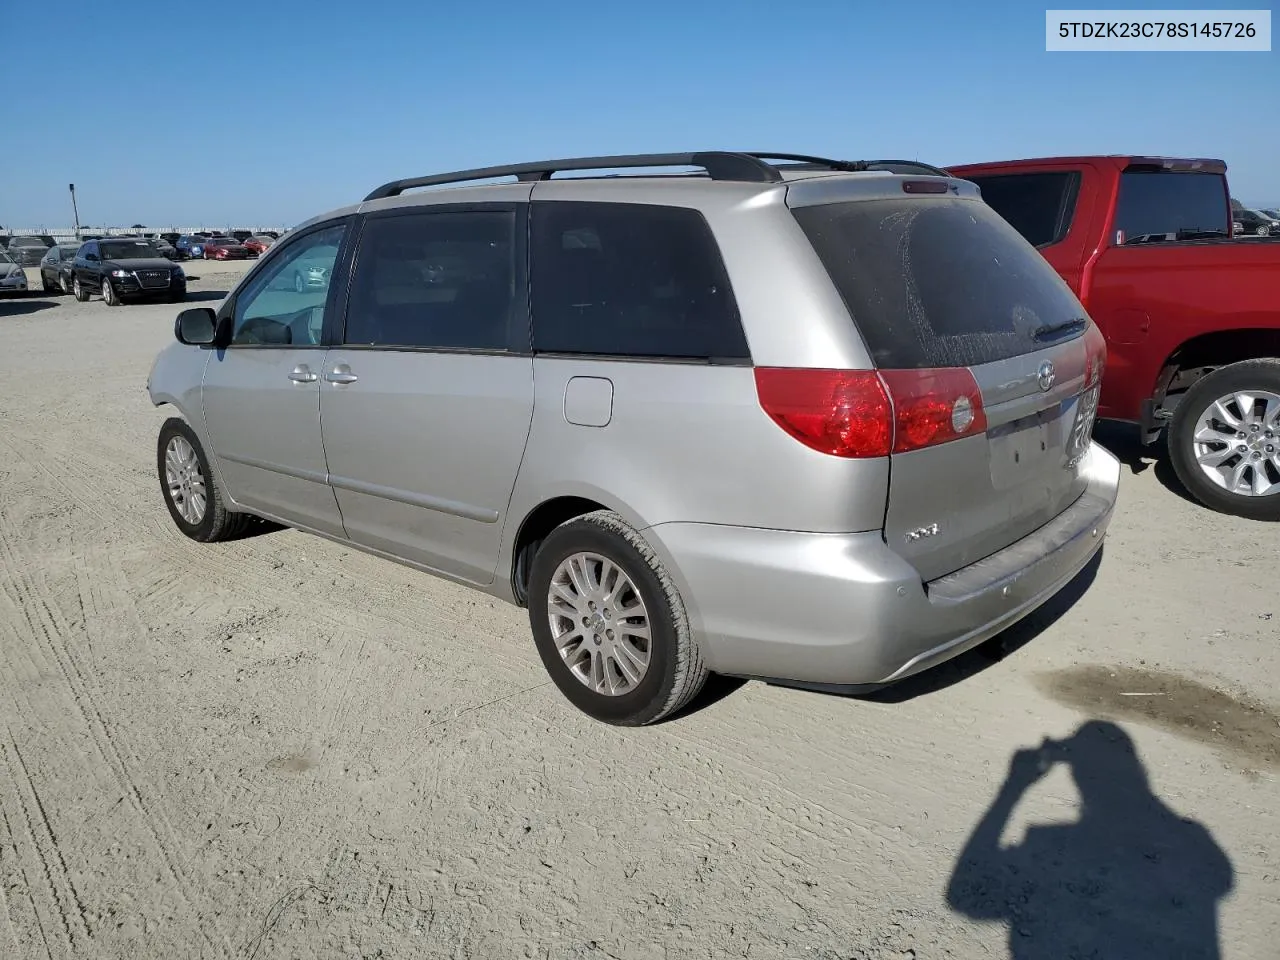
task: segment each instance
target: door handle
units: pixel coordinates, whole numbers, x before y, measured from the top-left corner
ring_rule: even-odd
[[[345,363],[339,363],[334,365],[332,369],[325,374],[325,379],[329,382],[337,384],[348,384],[356,381],[358,377],[350,371],[350,367]]]
[[[289,373],[289,379],[296,382],[303,383],[315,382],[318,379],[317,374],[311,371],[308,365],[304,364],[299,364]]]

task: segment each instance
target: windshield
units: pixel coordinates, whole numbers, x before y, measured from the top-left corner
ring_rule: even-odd
[[[38,247],[46,247],[46,244],[40,239],[36,237],[17,237],[9,243],[10,248],[17,246]]]
[[[0,249],[0,264],[13,264],[14,262],[3,249]]]
[[[109,260],[147,259],[159,256],[157,249],[149,241],[132,241],[100,242],[102,259]]]

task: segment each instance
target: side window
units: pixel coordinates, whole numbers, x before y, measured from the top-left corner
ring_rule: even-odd
[[[327,297],[338,253],[347,227],[342,223],[307,234],[280,251],[236,298],[231,345],[315,345],[320,343]]]
[[[692,209],[638,204],[550,201],[532,203],[531,295],[534,349],[542,352],[637,357],[749,359],[749,353],[736,305],[715,239],[700,213]]]
[[[1142,243],[1205,239],[1228,235],[1227,197],[1222,176],[1217,173],[1129,171],[1122,173],[1114,227],[1116,243],[1125,245]]]
[[[1071,224],[1078,190],[1079,174],[1074,172],[1052,172],[975,176],[970,179],[980,187],[983,200],[1035,247],[1043,247],[1059,242],[1066,236]]]
[[[508,347],[514,288],[514,213],[510,211],[441,212],[419,212],[367,219],[363,232],[349,299],[344,343],[393,347],[502,350]]]

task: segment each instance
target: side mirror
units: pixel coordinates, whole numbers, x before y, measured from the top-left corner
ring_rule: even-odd
[[[216,312],[209,308],[190,308],[179,313],[175,322],[175,337],[179,342],[189,345],[209,345],[214,342],[216,335]]]

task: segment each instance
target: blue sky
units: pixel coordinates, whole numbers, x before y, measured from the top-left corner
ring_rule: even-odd
[[[0,225],[57,227],[72,221],[66,185],[74,180],[85,224],[287,224],[357,199],[385,179],[464,167],[571,155],[715,148],[804,152],[843,158],[909,157],[940,164],[1064,153],[1146,153],[1219,157],[1227,161],[1234,195],[1249,202],[1280,203],[1280,53],[1045,53],[1044,3],[735,2],[557,3],[265,0],[245,5],[128,0],[71,45],[25,33],[6,44],[6,76],[24,88],[23,109],[9,111],[0,158]],[[1249,6],[1200,1],[1195,9]],[[52,81],[60,95],[41,92]]]

